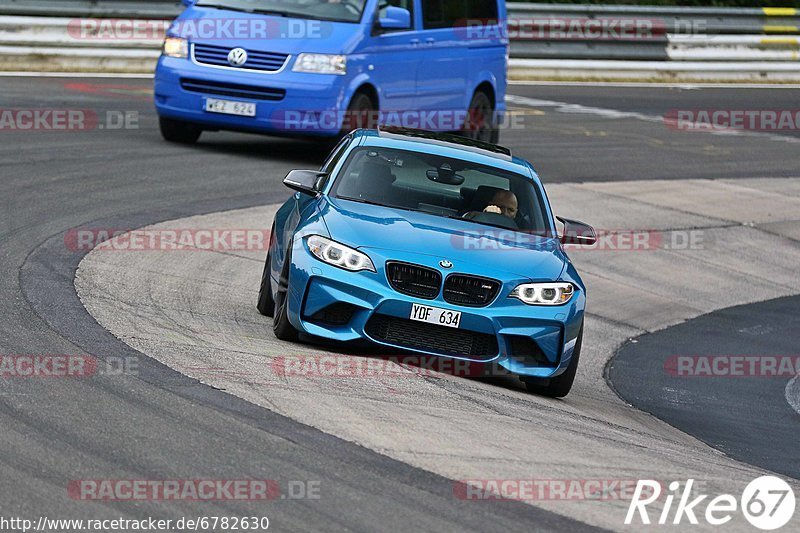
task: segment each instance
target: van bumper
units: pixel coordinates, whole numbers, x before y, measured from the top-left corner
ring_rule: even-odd
[[[154,94],[155,106],[159,116],[193,123],[210,130],[228,130],[271,133],[282,135],[304,135],[335,136],[342,130],[343,117],[351,96],[348,92],[348,76],[301,73],[291,72],[291,58],[283,71],[274,74],[263,72],[211,67],[196,64],[189,60],[161,56],[158,62],[155,78]],[[206,100],[213,98],[252,103],[256,105],[256,116],[248,117],[213,113],[205,110]],[[217,89],[210,91],[183,88],[182,81],[188,79],[213,84]],[[237,94],[237,88],[242,86],[264,90],[266,96],[246,97]],[[233,91],[234,95],[214,94],[220,91]],[[284,93],[279,98],[275,93]]]

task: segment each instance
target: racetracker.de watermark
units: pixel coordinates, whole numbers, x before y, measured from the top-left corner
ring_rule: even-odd
[[[283,356],[275,358],[271,364],[271,371],[280,377],[327,378],[372,378],[379,379],[388,378],[395,379],[412,378],[422,376],[436,376],[440,374],[462,377],[473,377],[486,376],[495,372],[502,375],[509,374],[496,368],[492,363],[482,363],[445,357],[420,355],[392,355],[364,356],[334,355],[317,355],[313,356]]]
[[[629,17],[601,17],[595,18],[579,17],[540,16],[542,17],[522,17],[501,21],[494,19],[460,19],[456,24],[455,30],[459,38],[468,40],[507,39],[518,41],[648,41],[666,40],[667,27],[664,20],[655,18]]]
[[[734,378],[743,377],[782,378],[800,375],[800,355],[672,355],[664,361],[664,370],[668,375],[676,377],[713,377]]]
[[[122,357],[110,356],[102,359],[89,355],[41,354],[0,354],[0,379],[17,378],[86,378],[98,375],[133,375],[138,374],[138,359],[134,357]]]
[[[270,244],[270,231],[261,229],[200,228],[186,229],[141,229],[99,228],[75,228],[68,231],[63,238],[67,249],[74,252],[86,252],[94,250],[109,252],[218,251],[230,252],[235,251],[267,251]]]
[[[681,131],[707,131],[718,132],[747,131],[764,132],[797,131],[800,127],[800,109],[689,109],[683,110],[675,109],[667,112],[664,116],[665,125],[670,129]]]
[[[386,110],[363,112],[355,112],[344,110],[327,110],[323,111],[301,110],[279,110],[272,114],[270,120],[275,128],[288,132],[309,132],[338,130],[343,128],[348,130],[369,125],[429,130],[430,131],[454,131],[463,129],[489,127],[501,130],[526,130],[526,113],[517,111],[495,112],[485,114],[480,111],[459,109],[460,110]]]
[[[637,479],[468,479],[455,482],[453,487],[454,497],[464,500],[505,500],[528,501],[562,501],[591,500],[595,501],[614,500],[628,500],[632,498],[637,485]]]
[[[274,479],[92,479],[70,480],[67,486],[67,494],[72,500],[94,501],[261,501],[283,499],[302,500],[317,500],[321,498],[321,482],[317,480],[290,480],[283,483]]]
[[[79,18],[70,20],[67,26],[67,32],[71,39],[78,41],[160,41],[169,35],[197,41],[221,41],[234,40],[239,41],[277,39],[326,39],[332,34],[334,26],[330,21],[290,18],[274,19],[263,17],[204,17],[200,18],[183,18],[172,23],[165,20],[132,19],[120,18]]]
[[[635,252],[665,250],[705,250],[704,230],[672,230],[668,231],[636,229],[600,229],[595,231],[597,240],[595,244],[589,245],[582,244],[568,245],[571,252],[592,251],[604,251]],[[543,238],[552,237],[538,232],[530,232],[496,229],[488,229],[479,231],[472,231],[461,234],[454,234],[451,238],[451,243],[454,248],[462,250],[506,251],[510,252],[524,250],[541,244]]]
[[[79,132],[95,130],[130,130],[139,128],[139,111],[110,110],[102,112],[87,109],[52,109],[32,108],[30,109],[0,109],[0,132]]]

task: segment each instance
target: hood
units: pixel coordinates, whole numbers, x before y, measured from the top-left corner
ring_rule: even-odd
[[[277,16],[198,6],[193,6],[185,10],[171,25],[169,35],[187,38],[192,42],[227,47],[241,47],[249,50],[273,52],[294,55],[306,52],[315,53],[347,54],[351,52],[362,38],[358,23],[350,23]]]
[[[452,219],[424,213],[390,208],[326,197],[319,208],[332,239],[362,250],[372,249],[403,252],[434,257],[438,260],[449,260],[456,265],[456,271],[498,277],[503,273],[515,277],[529,278],[534,281],[557,280],[565,267],[566,259],[558,240],[486,226],[463,220]]]

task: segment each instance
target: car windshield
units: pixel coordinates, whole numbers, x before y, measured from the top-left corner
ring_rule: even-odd
[[[458,159],[420,152],[371,147],[355,149],[336,178],[330,194],[336,198],[425,213],[437,216],[461,219],[483,225],[547,236],[552,234],[544,199],[539,187],[530,179],[515,173]]]
[[[203,7],[212,7],[239,11],[318,20],[359,23],[367,0],[199,0],[195,5]]]

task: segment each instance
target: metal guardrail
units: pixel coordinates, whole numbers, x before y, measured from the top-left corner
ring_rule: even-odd
[[[508,3],[512,65],[536,65],[559,60],[580,61],[732,63],[751,62],[800,65],[800,11],[792,8],[697,8],[603,5],[576,5],[529,3]],[[100,71],[121,63],[118,58],[136,58],[129,70],[146,69],[147,62],[157,57],[160,38],[107,40],[75,39],[68,26],[78,18],[149,19],[165,24],[184,8],[179,0],[0,0],[0,69],[14,69],[14,57],[31,58],[51,64],[53,68],[68,69],[76,57],[82,58],[75,65],[90,64],[94,57]],[[613,26],[625,22],[639,25],[640,32],[632,35],[614,35]],[[612,28],[599,37],[589,31],[598,27]]]
[[[603,5],[574,5],[527,3],[509,3],[509,26],[512,38],[511,57],[529,59],[558,59],[647,60],[705,60],[728,61],[752,60],[773,61],[795,61],[800,47],[792,36],[800,34],[800,10],[792,8],[709,8]],[[586,29],[603,22],[630,22],[650,29],[630,38],[585,38],[574,27]],[[549,31],[536,33],[526,30],[543,28]],[[760,36],[781,36],[790,38],[769,38]],[[559,31],[563,34],[558,38],[553,38]],[[730,40],[719,40],[728,35]],[[574,30],[562,32],[565,27]]]
[[[800,19],[800,10],[793,8],[733,8],[699,7],[645,6],[550,4],[532,3],[508,3],[509,15],[511,19],[527,17],[583,17],[593,19],[606,17],[625,18],[641,18],[659,20],[670,33],[698,33],[700,29],[707,34],[724,34],[799,33]]]
[[[184,7],[179,0],[0,0],[0,15],[41,16],[68,17],[110,17],[160,19],[170,19],[175,17]]]

